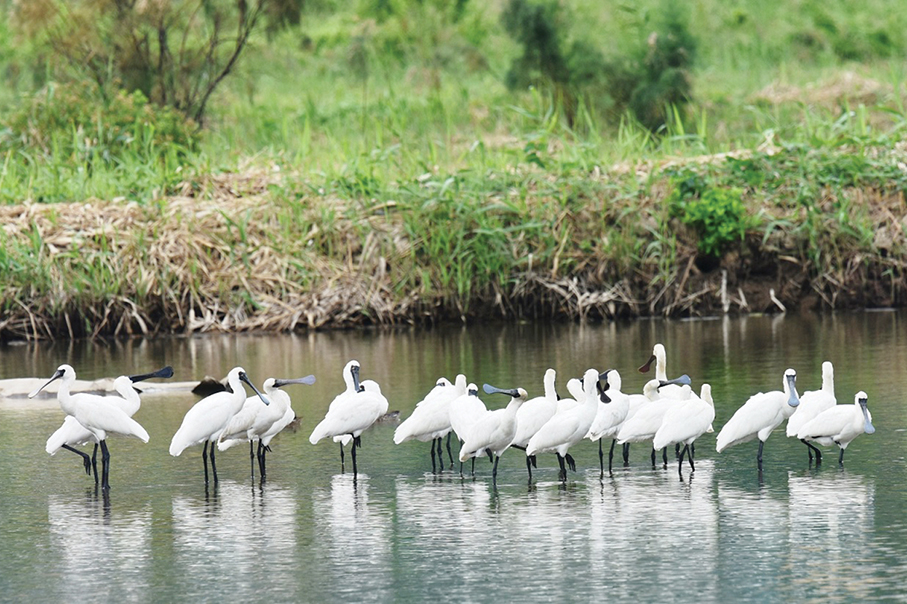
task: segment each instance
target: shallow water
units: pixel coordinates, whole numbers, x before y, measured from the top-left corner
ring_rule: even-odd
[[[61,362],[73,364],[82,380],[146,371],[171,363],[179,381],[221,376],[240,363],[258,385],[267,377],[318,376],[316,385],[289,387],[301,426],[273,440],[266,483],[251,479],[248,451],[240,446],[218,455],[219,485],[204,487],[199,447],[173,459],[167,452],[169,440],[196,397],[190,394],[147,395],[136,418],[151,434],[151,442],[113,438],[110,497],[98,494],[77,457],[64,451],[50,458],[43,443],[64,418],[54,399],[0,401],[0,536],[0,601],[165,601],[199,599],[299,601],[584,601],[604,597],[649,601],[753,601],[907,599],[901,580],[907,566],[904,416],[901,370],[907,360],[907,314],[888,312],[786,318],[756,317],[683,322],[649,321],[591,326],[534,324],[385,332],[362,331],[305,335],[201,337],[90,343],[0,346],[0,377],[49,377]],[[310,445],[306,438],[342,385],[340,369],[352,357],[362,362],[362,378],[379,381],[393,408],[406,417],[438,376],[464,372],[473,381],[541,393],[544,369],[557,368],[559,386],[588,367],[620,369],[626,392],[640,391],[646,377],[635,372],[659,340],[667,347],[669,375],[684,372],[713,386],[716,432],[750,393],[779,388],[785,367],[797,368],[799,391],[819,388],[821,361],[834,361],[838,403],[851,403],[855,390],[866,390],[877,432],[854,440],[839,467],[836,451],[829,451],[822,466],[809,466],[804,445],[785,438],[781,427],[766,443],[764,472],[756,472],[754,442],[715,454],[713,433],[698,441],[696,472],[650,467],[647,447],[634,445],[629,465],[600,480],[596,445],[586,442],[573,449],[578,471],[561,485],[554,456],[541,457],[533,484],[527,483],[523,452],[510,450],[501,459],[497,490],[491,486],[489,462],[480,459],[474,480],[449,471],[433,476],[426,443],[392,444],[393,422],[380,423],[363,435],[359,477],[341,473],[337,444]],[[506,403],[505,397],[482,397],[492,407]]]

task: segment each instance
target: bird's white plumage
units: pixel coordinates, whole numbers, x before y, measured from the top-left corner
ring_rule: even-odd
[[[267,445],[274,436],[290,423],[294,417],[289,394],[277,387],[275,378],[267,378],[262,386],[262,390],[271,403],[267,405],[256,395],[246,398],[241,409],[228,421],[218,440],[218,450],[224,451],[238,444],[252,441],[261,440],[263,445]],[[268,442],[264,442],[267,434]]]
[[[825,361],[822,365],[822,385],[820,390],[804,392],[800,397],[800,403],[787,422],[786,431],[787,437],[796,437],[801,427],[824,411],[833,407],[837,404],[834,389],[834,370],[831,362]]]
[[[451,404],[449,410],[449,419],[453,430],[459,440],[464,441],[469,429],[478,419],[482,417],[487,410],[485,405],[478,396],[478,387],[473,382],[467,385],[467,393],[456,398]]]
[[[530,439],[558,410],[558,401],[555,387],[556,373],[554,369],[548,368],[545,373],[543,381],[544,389],[544,395],[530,399],[522,403],[516,414],[516,432],[511,446],[526,448]]]
[[[607,372],[606,380],[609,385],[606,395],[610,399],[609,403],[599,403],[598,412],[587,436],[590,440],[595,441],[605,438],[614,438],[628,416],[630,403],[629,396],[621,391],[621,379],[619,373],[613,369]]]
[[[183,419],[179,428],[172,438],[169,451],[172,456],[179,456],[186,448],[209,441],[213,443],[218,440],[231,418],[241,410],[247,397],[240,375],[246,372],[240,367],[235,367],[228,372],[227,380],[233,392],[223,391],[212,394],[202,399],[189,409]]]
[[[653,447],[656,451],[677,443],[685,445],[692,444],[698,437],[707,432],[715,416],[715,409],[710,384],[702,384],[700,397],[692,396],[676,403],[665,413],[662,423],[653,437]]]
[[[371,380],[361,383],[365,390],[359,391],[358,375],[359,367],[358,361],[352,360],[346,364],[342,373],[346,389],[333,399],[324,418],[315,428],[309,438],[311,443],[315,444],[324,438],[331,438],[338,442],[345,442],[359,436],[379,418],[387,412],[389,401],[381,394],[379,385]]]
[[[487,411],[469,427],[459,454],[459,460],[463,462],[487,450],[498,458],[510,446],[516,432],[516,416],[519,408],[528,397],[524,389],[518,388],[505,408]]]
[[[755,438],[764,442],[775,428],[794,413],[796,406],[790,404],[790,400],[799,400],[793,383],[797,373],[792,369],[787,369],[784,374],[782,391],[760,392],[750,397],[734,414],[722,428],[716,439],[716,449],[719,453],[731,446],[747,442]]]
[[[53,456],[63,445],[80,446],[98,442],[91,431],[84,427],[72,415],[67,415],[63,423],[48,439],[46,443],[46,452]],[[132,385],[131,379],[124,375],[117,377],[114,381],[114,389],[121,396],[109,396],[103,397],[105,401],[115,405],[131,417],[137,412],[141,405],[141,401],[138,393]]]
[[[854,396],[854,405],[838,405],[824,411],[800,428],[797,437],[805,440],[812,441],[824,446],[839,446],[843,451],[858,435],[865,433],[872,433],[876,430],[871,423],[871,414],[866,406],[867,394],[861,391]]]
[[[32,398],[49,383],[57,379],[61,380],[57,396],[60,406],[66,414],[71,416],[93,436],[92,442],[106,440],[108,433],[136,437],[147,443],[149,439],[147,431],[118,405],[112,402],[113,397],[105,397],[87,393],[72,394],[70,390],[77,377],[71,365],[65,364],[59,367],[53,378],[28,396]]]
[[[554,451],[562,457],[566,456],[568,449],[586,437],[598,411],[599,397],[596,386],[599,378],[598,371],[594,369],[588,369],[585,373],[583,379],[583,398],[578,405],[570,409],[556,413],[530,440],[526,449],[526,454],[530,456],[549,451]]]
[[[645,400],[636,410],[633,416],[628,418],[621,426],[617,434],[617,442],[620,444],[647,441],[652,439],[663,421],[664,416],[673,404],[681,399],[664,396],[659,390],[659,380],[655,379],[645,383],[643,393]],[[689,397],[689,386],[685,386],[686,390],[681,389],[681,396]]]
[[[399,444],[412,439],[425,442],[446,436],[451,430],[450,413],[450,407],[453,400],[466,393],[467,383],[465,375],[459,373],[453,385],[443,377],[438,380],[435,386],[416,406],[412,414],[397,427],[394,434],[394,444]]]

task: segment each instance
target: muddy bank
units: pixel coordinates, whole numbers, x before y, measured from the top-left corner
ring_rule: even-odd
[[[580,175],[577,181],[532,174],[517,177],[535,179],[519,196],[499,188],[465,209],[446,205],[443,213],[412,216],[427,204],[402,198],[350,199],[334,194],[306,194],[303,185],[266,172],[205,178],[186,185],[185,193],[144,206],[119,200],[47,205],[28,203],[0,208],[3,254],[0,263],[3,282],[0,340],[263,330],[281,331],[482,320],[487,318],[593,320],[652,315],[687,316],[753,312],[903,306],[907,300],[905,279],[907,208],[901,188],[880,182],[818,188],[813,205],[786,199],[783,187],[770,194],[754,187],[746,191],[747,211],[756,219],[742,241],[717,259],[698,252],[696,234],[664,209],[670,178],[654,178],[642,188],[635,176]],[[431,246],[457,224],[485,219],[487,208],[509,203],[496,240],[487,238],[490,227],[477,222],[453,242],[455,254]]]

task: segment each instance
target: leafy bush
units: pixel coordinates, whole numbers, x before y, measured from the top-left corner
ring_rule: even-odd
[[[673,191],[668,201],[671,214],[693,230],[698,238],[697,246],[700,253],[711,258],[720,258],[733,243],[743,241],[749,223],[742,197],[743,193],[741,189],[711,185],[700,175],[688,174],[684,178],[675,179]]]
[[[128,92],[141,91],[145,98],[158,105],[170,107],[201,123],[211,94],[234,67],[264,11],[267,0],[255,0],[234,2],[226,0],[194,0],[190,2],[137,2],[125,0],[97,0],[90,2],[61,2],[57,0],[31,0],[15,4],[15,21],[20,32],[44,45],[47,59],[54,61],[49,66],[58,78],[67,77],[76,81],[90,81],[96,84],[101,95],[110,99],[120,87]]]
[[[86,84],[50,84],[32,98],[32,102],[6,118],[0,127],[0,150],[11,149],[24,150],[30,155],[42,155],[55,162],[82,165],[99,161],[107,163],[115,162],[126,154],[143,155],[146,160],[153,160],[155,155],[175,150],[179,153],[186,153],[195,149],[197,141],[197,126],[173,109],[151,106],[141,92],[118,91],[108,102],[99,98],[95,88]]]
[[[530,0],[510,0],[502,16],[503,28],[523,47],[523,52],[513,63],[506,76],[506,84],[511,89],[523,89],[530,85],[552,89],[563,108],[569,126],[573,127],[579,100],[583,93],[604,82],[604,58],[600,51],[588,42],[577,40],[568,46],[565,41],[567,37],[565,19],[561,19],[562,7],[555,1],[534,2]]]
[[[678,3],[667,2],[662,4],[662,23],[655,30],[648,33],[645,46],[639,55],[620,55],[607,62],[606,69],[609,90],[618,111],[630,110],[639,122],[655,132],[664,126],[671,107],[680,108],[692,100],[692,82],[690,73],[695,60],[697,43],[695,38],[689,30],[686,17]]]

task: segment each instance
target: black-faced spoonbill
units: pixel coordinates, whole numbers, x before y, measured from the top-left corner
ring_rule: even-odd
[[[266,396],[255,387],[242,367],[235,367],[226,375],[231,391],[223,391],[212,394],[197,402],[185,415],[180,427],[172,438],[169,451],[172,456],[178,456],[188,447],[204,443],[202,456],[205,474],[205,484],[209,483],[209,477],[207,463],[209,442],[211,465],[214,483],[218,481],[215,458],[215,443],[232,417],[241,410],[247,398],[243,383],[247,383],[266,405],[270,403]]]
[[[673,405],[665,414],[661,425],[653,437],[653,451],[664,450],[667,446],[678,443],[684,445],[680,453],[678,461],[678,472],[681,473],[684,455],[690,453],[688,458],[691,471],[695,471],[691,446],[697,438],[708,431],[715,417],[715,410],[709,383],[701,386],[701,393],[699,397],[692,396]]]
[[[270,451],[269,444],[272,438],[292,422],[295,417],[290,398],[281,388],[293,384],[301,384],[310,385],[315,383],[315,377],[311,375],[305,377],[289,379],[267,378],[261,387],[271,404],[265,405],[259,396],[247,397],[241,410],[230,419],[218,440],[217,447],[222,452],[237,444],[249,442],[252,473],[254,478],[255,461],[257,457],[261,478],[266,477],[266,453]],[[253,449],[256,442],[258,446],[257,452]]]
[[[72,415],[67,415],[61,427],[48,438],[46,445],[46,452],[53,456],[61,448],[71,451],[81,456],[85,472],[89,475],[94,471],[95,484],[99,481],[96,459],[99,444],[92,432],[85,428]],[[133,388],[133,383],[152,378],[170,378],[173,374],[172,367],[168,366],[154,372],[130,376],[120,376],[114,380],[114,389],[120,396],[106,396],[105,400],[118,406],[131,417],[139,410],[141,403],[138,392]],[[93,454],[90,456],[74,447],[94,443]]]
[[[437,455],[441,471],[444,469],[442,453],[442,437],[447,436],[447,448],[451,469],[453,469],[453,461],[450,445],[450,434],[452,430],[449,411],[452,401],[466,393],[467,383],[465,375],[459,373],[453,385],[444,377],[438,379],[435,386],[416,406],[411,415],[398,426],[394,434],[394,443],[399,444],[413,439],[423,442],[431,442],[432,473],[436,472],[435,447],[437,447]]]
[[[599,371],[589,368],[585,373],[582,381],[584,392],[584,400],[574,407],[557,413],[532,436],[526,449],[526,455],[536,455],[543,452],[555,451],[560,466],[559,479],[566,482],[567,478],[565,463],[575,472],[575,460],[568,453],[568,449],[585,438],[597,414],[599,402],[608,400],[605,394],[599,395]]]
[[[552,367],[546,370],[543,380],[544,395],[530,399],[522,404],[517,412],[516,433],[511,446],[525,451],[532,436],[558,412],[558,397],[555,386],[556,378],[556,372]],[[532,478],[532,467],[536,465],[536,457],[527,455],[525,461],[530,481]]]
[[[691,380],[689,376],[685,374],[676,379],[666,381],[650,380],[644,387],[644,394],[647,400],[638,409],[633,416],[627,419],[621,426],[617,435],[617,443],[625,444],[652,440],[662,423],[665,415],[670,409],[680,401],[689,399],[691,395],[690,386]],[[654,447],[651,454],[651,461],[654,468],[656,464],[656,453]],[[670,395],[664,394],[662,389],[667,392],[672,387],[681,389],[675,391]],[[663,462],[667,463],[667,452],[663,449]]]
[[[351,360],[345,366],[342,373],[346,389],[333,399],[324,418],[315,428],[309,438],[311,444],[317,444],[322,438],[331,438],[341,445],[341,464],[343,469],[343,444],[351,443],[354,477],[357,473],[356,449],[361,445],[360,435],[388,411],[388,400],[381,394],[376,382],[360,391],[359,375],[360,367],[359,361]]]
[[[458,439],[461,450],[469,430],[476,421],[483,416],[487,410],[485,405],[478,396],[478,386],[474,383],[468,383],[466,394],[458,397],[452,401],[449,410],[449,418],[452,428]],[[475,474],[475,457],[472,457],[472,474]],[[462,461],[460,467],[460,473],[462,477]]]
[[[62,379],[58,392],[58,400],[64,412],[74,417],[76,421],[89,431],[100,445],[102,456],[102,467],[101,488],[109,491],[109,452],[106,442],[107,434],[118,434],[140,438],[144,442],[148,442],[149,436],[146,430],[117,405],[106,399],[111,398],[85,393],[71,394],[70,390],[76,378],[76,373],[70,365],[63,363],[46,383],[28,395],[31,399],[54,380]]]
[[[612,368],[600,374],[600,380],[604,380],[606,386],[605,391],[611,403],[600,403],[596,417],[589,431],[588,438],[594,442],[598,441],[599,447],[600,469],[600,478],[604,478],[604,470],[602,442],[605,438],[612,438],[609,454],[609,473],[612,472],[613,457],[617,433],[628,417],[630,404],[629,396],[621,391],[621,379],[619,373]]]
[[[820,390],[804,392],[800,397],[800,403],[788,420],[786,428],[787,437],[796,437],[802,427],[811,420],[826,410],[834,407],[837,403],[834,391],[834,370],[831,362],[825,360],[822,364],[822,385]],[[801,440],[808,448],[809,463],[813,462],[813,452],[816,457],[816,463],[821,463],[822,452],[806,440]]]
[[[799,404],[799,397],[796,390],[796,371],[789,367],[783,374],[783,391],[760,392],[750,397],[734,414],[722,428],[717,437],[716,448],[718,453],[734,445],[747,442],[758,437],[759,445],[757,456],[757,465],[761,471],[763,464],[762,458],[764,443],[774,429],[793,414]]]
[[[871,434],[875,432],[870,413],[867,406],[868,397],[865,392],[861,391],[856,394],[853,405],[838,405],[821,413],[816,417],[805,424],[798,433],[797,437],[804,440],[816,442],[823,446],[831,446],[836,445],[840,447],[839,464],[843,464],[844,451],[850,443],[862,433]]]
[[[521,405],[528,397],[527,393],[523,388],[503,389],[497,388],[485,383],[482,388],[489,394],[503,394],[510,395],[511,399],[505,408],[488,411],[469,428],[459,453],[461,463],[485,450],[494,461],[492,476],[495,485],[499,458],[510,445],[516,432],[516,418],[517,412]]]

